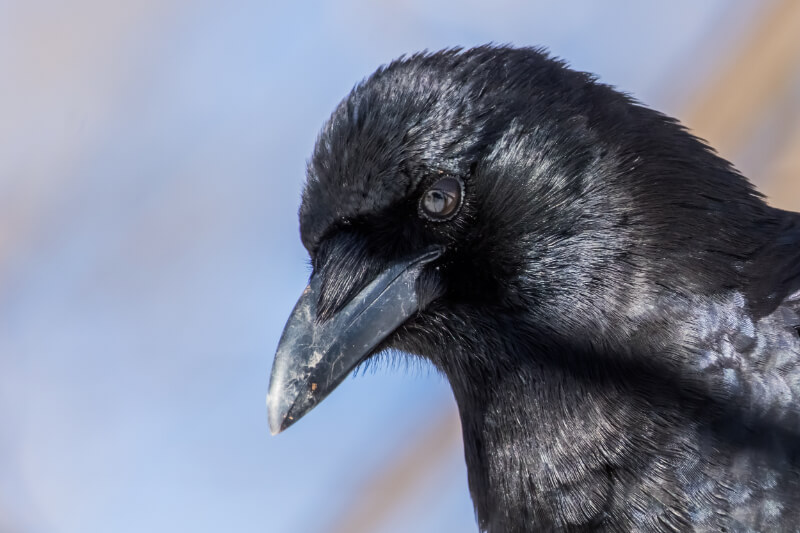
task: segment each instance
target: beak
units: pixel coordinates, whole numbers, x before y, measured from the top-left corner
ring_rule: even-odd
[[[391,264],[329,320],[322,322],[317,321],[317,305],[321,283],[321,276],[314,274],[289,317],[278,346],[272,370],[267,401],[269,425],[273,435],[282,431],[294,423],[320,402],[341,383],[351,370],[370,355],[377,346],[418,310],[416,282],[423,268],[442,254],[443,248],[431,248],[417,255]]]

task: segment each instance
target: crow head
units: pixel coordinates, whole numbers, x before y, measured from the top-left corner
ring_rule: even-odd
[[[659,299],[723,290],[720,279],[734,287],[743,274],[740,262],[755,250],[758,241],[751,236],[765,206],[744,178],[676,123],[536,50],[485,47],[411,56],[391,63],[354,88],[323,128],[310,161],[300,214],[301,237],[314,265],[310,281],[292,313],[277,350],[268,396],[269,422],[274,434],[285,429],[330,393],[356,365],[384,349],[394,348],[429,359],[448,376],[457,398],[545,353],[582,354],[622,347],[648,320],[648,313]],[[652,327],[649,342],[658,342],[657,326]]]

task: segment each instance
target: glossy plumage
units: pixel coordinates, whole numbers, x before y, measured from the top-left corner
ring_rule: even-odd
[[[800,215],[769,208],[745,178],[679,124],[535,49],[483,47],[411,56],[388,65],[354,88],[322,130],[312,158],[300,213],[301,235],[321,284],[316,321],[323,324],[394,261],[433,246],[444,252],[422,270],[415,289],[420,308],[366,356],[391,347],[429,360],[448,378],[459,406],[471,490],[481,529],[492,533],[540,531],[800,531],[800,281]],[[454,219],[438,222],[418,216],[420,195],[443,175],[457,176],[465,183],[464,202]]]

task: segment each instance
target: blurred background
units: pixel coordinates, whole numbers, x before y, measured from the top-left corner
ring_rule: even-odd
[[[682,120],[730,159],[780,207],[800,209],[800,3],[795,0],[682,0],[673,2],[465,0],[450,2],[341,0],[304,2],[141,0],[110,2],[98,0],[0,0],[0,533],[215,532],[477,532],[468,491],[458,423],[448,384],[427,367],[383,368],[349,380],[305,419],[277,438],[269,435],[264,404],[272,358],[284,323],[310,272],[298,236],[296,214],[306,161],[321,123],[355,83],[398,54],[491,42],[546,46],[556,55]]]

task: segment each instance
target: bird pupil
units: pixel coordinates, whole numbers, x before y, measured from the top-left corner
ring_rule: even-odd
[[[444,215],[449,213],[449,208],[452,203],[452,198],[443,191],[434,189],[435,190],[429,190],[425,197],[424,204],[425,209],[431,214]]]
[[[440,191],[432,191],[430,205],[431,211],[436,212],[440,212],[444,210],[446,201],[445,195]]]

